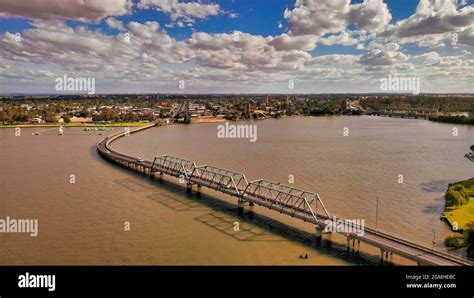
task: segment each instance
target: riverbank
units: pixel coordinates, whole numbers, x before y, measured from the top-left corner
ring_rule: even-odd
[[[445,196],[446,199],[444,216],[445,216],[453,231],[461,231],[465,230],[470,222],[474,221],[474,178],[448,185],[449,186]]]
[[[15,124],[4,125],[0,125],[0,128],[18,128],[16,127],[24,128],[47,127],[61,127],[59,126],[68,127],[139,127],[144,126],[149,124],[149,122],[122,122],[120,123],[109,123],[101,124],[89,123],[91,124],[85,123],[56,123],[34,124],[21,124],[13,125]]]
[[[447,123],[456,124],[463,124],[474,125],[474,119],[473,117],[459,116],[450,116],[444,115],[442,116],[437,116],[429,117],[429,120],[435,122]]]

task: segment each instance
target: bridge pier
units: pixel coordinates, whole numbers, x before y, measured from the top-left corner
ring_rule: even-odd
[[[191,192],[193,184],[188,182],[189,183],[186,183],[187,192]]]
[[[324,228],[320,227],[321,226],[316,226],[315,229],[315,236],[317,241],[321,240],[323,236]]]
[[[388,264],[390,263],[389,258],[389,254],[392,255],[393,255],[393,253],[385,250],[381,248],[380,250],[381,254],[381,265],[386,264],[384,263]]]
[[[243,209],[245,205],[246,201],[241,199],[238,199],[238,207],[239,209]]]

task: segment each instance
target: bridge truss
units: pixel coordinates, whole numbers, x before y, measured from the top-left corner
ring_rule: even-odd
[[[153,162],[151,167],[152,173],[157,172],[163,172],[167,174],[178,178],[182,178],[188,180],[196,167],[196,164],[192,161],[187,160],[180,158],[165,155],[163,156],[158,156],[154,158]]]
[[[318,213],[318,202],[321,207],[322,211],[327,218],[329,217],[329,213],[327,210],[318,194],[287,186],[276,182],[275,182],[262,179],[251,182],[244,191],[244,196],[249,197],[253,197],[264,201],[269,204],[269,208],[278,210],[285,213],[295,216],[297,212],[305,214],[310,214],[317,223],[318,219],[317,217]]]
[[[222,192],[227,193],[238,196],[241,196],[243,192],[249,184],[244,174],[223,169],[207,165],[196,167],[192,173],[190,181],[195,183],[209,187]]]
[[[165,173],[181,179],[185,179],[188,184],[195,184],[205,186],[218,191],[238,197],[242,201],[250,201],[257,204],[262,204],[270,208],[292,216],[308,218],[318,223],[318,215],[329,219],[330,215],[318,194],[284,185],[279,183],[261,179],[249,183],[245,175],[241,173],[231,171],[208,165],[196,166],[195,162],[172,156],[165,155],[156,157],[151,165],[152,173],[159,172]]]

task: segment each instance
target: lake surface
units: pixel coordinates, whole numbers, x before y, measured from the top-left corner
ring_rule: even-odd
[[[233,198],[206,189],[188,194],[177,179],[151,179],[103,160],[96,152],[95,144],[105,136],[75,128],[65,128],[65,136],[57,136],[57,129],[40,128],[21,129],[22,136],[17,137],[13,129],[0,129],[0,189],[0,217],[39,219],[39,236],[34,238],[24,234],[0,234],[0,264],[266,264],[337,265],[377,263],[378,251],[361,244],[362,256],[347,256],[344,247],[345,239],[334,235],[327,236],[320,246],[314,243],[312,226],[258,206],[239,211]],[[364,219],[366,226],[375,227],[377,197],[379,201],[377,229],[428,246],[432,245],[433,229],[437,248],[443,249],[442,241],[449,232],[448,226],[438,219],[444,208],[443,194],[449,183],[474,177],[474,167],[464,156],[474,141],[474,127],[434,123],[422,120],[385,118],[368,116],[348,117],[303,117],[234,123],[257,125],[257,142],[250,142],[246,139],[223,139],[217,137],[217,124],[174,125],[150,129],[118,140],[112,146],[123,152],[147,159],[166,154],[243,173],[251,180],[262,178],[288,184],[294,178],[292,186],[319,193],[331,214],[352,219]],[[402,259],[394,259],[394,263],[408,263]],[[453,127],[458,128],[458,136],[453,136]],[[299,259],[301,254],[308,254],[309,259]],[[75,175],[75,184],[70,183],[71,175]],[[123,130],[115,127],[109,134]],[[130,232],[124,229],[130,222]],[[41,135],[31,135],[39,130]]]

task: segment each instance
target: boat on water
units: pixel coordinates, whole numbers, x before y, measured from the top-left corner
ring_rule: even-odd
[[[464,156],[467,158],[471,161],[474,162],[474,152],[470,152],[472,153],[468,153]]]
[[[466,154],[465,157],[469,159],[470,161],[474,162],[474,145],[471,145],[470,148],[471,152]]]
[[[108,131],[108,128],[104,127],[88,127],[84,128],[84,131]]]

